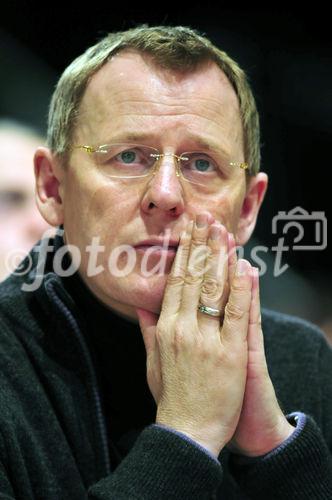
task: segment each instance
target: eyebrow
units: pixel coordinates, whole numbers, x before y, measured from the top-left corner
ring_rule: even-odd
[[[207,140],[195,134],[190,133],[186,136],[186,140],[190,141],[197,144],[197,148],[212,152],[219,152],[224,156],[229,157],[229,152],[218,142]],[[117,143],[117,142],[140,143],[144,144],[145,141],[151,142],[154,138],[153,134],[148,133],[132,132],[131,133],[127,133],[116,136],[113,137],[112,142]]]
[[[199,148],[213,152],[219,152],[226,156],[229,156],[229,152],[227,151],[225,147],[223,147],[221,143],[213,141],[207,140],[206,140],[200,136],[198,136],[194,134],[189,133],[188,136],[189,140],[191,140],[197,144]]]

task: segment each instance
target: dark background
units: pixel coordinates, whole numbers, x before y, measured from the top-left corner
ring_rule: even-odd
[[[299,205],[308,212],[319,211],[327,215],[331,200],[332,131],[331,127],[332,91],[331,15],[316,3],[309,9],[283,9],[231,8],[222,3],[217,7],[208,1],[188,4],[157,4],[153,6],[142,3],[137,6],[93,3],[85,7],[81,4],[71,3],[64,7],[51,3],[41,8],[33,2],[2,2],[0,26],[0,115],[13,117],[33,124],[41,130],[45,131],[48,102],[57,79],[71,60],[109,31],[126,29],[144,23],[151,25],[162,24],[180,24],[193,27],[204,33],[222,49],[229,53],[246,71],[251,81],[261,117],[262,133],[262,169],[269,174],[270,184],[267,197],[263,206],[255,234],[261,244],[271,248],[277,243],[278,236],[271,233],[271,219],[281,210],[288,211]],[[278,278],[264,278],[263,287],[265,304],[287,312],[300,314],[321,324],[331,316],[332,294],[330,284],[332,272],[329,248],[322,251],[288,251],[282,262],[290,264],[290,270]],[[306,224],[306,235],[308,244],[311,237],[310,228]]]

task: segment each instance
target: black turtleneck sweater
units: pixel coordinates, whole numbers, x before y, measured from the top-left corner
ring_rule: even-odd
[[[94,359],[101,390],[108,431],[112,465],[114,469],[130,450],[139,434],[147,425],[155,422],[156,406],[148,386],[146,378],[146,354],[142,335],[138,324],[131,322],[116,314],[101,302],[92,294],[77,273],[69,278],[63,278],[63,284],[75,303],[80,319],[82,329]]]

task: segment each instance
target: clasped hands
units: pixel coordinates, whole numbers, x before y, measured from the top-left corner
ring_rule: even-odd
[[[136,309],[147,353],[147,382],[157,405],[156,422],[183,433],[210,451],[217,457],[226,444],[232,452],[248,456],[260,456],[279,446],[294,430],[285,417],[278,403],[268,371],[265,357],[260,310],[258,270],[243,259],[237,259],[234,238],[222,225],[214,221],[209,214],[202,213],[189,223],[181,238],[177,253],[167,280],[160,316],[142,309]],[[221,310],[221,318],[207,315],[197,310],[199,304]]]

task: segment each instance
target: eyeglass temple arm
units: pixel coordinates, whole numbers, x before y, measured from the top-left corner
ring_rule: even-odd
[[[96,149],[91,146],[85,145],[79,145],[75,146],[72,146],[72,149],[84,149],[86,152],[91,153],[96,152]]]

